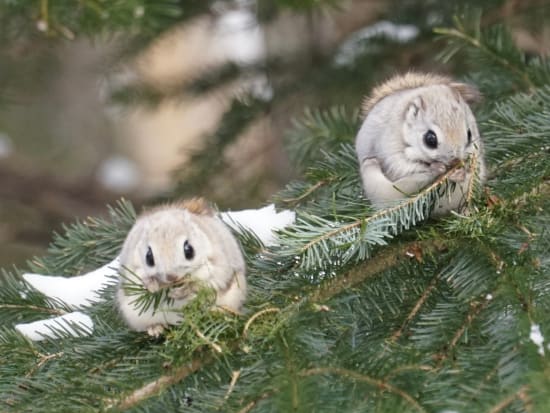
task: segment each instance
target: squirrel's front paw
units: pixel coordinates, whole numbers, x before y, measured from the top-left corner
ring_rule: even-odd
[[[447,168],[445,164],[441,162],[434,162],[430,164],[430,170],[433,174],[438,176],[444,174],[447,170]]]
[[[168,292],[168,297],[172,299],[178,299],[191,298],[194,296],[195,290],[190,285],[186,285],[184,286],[170,289],[169,294]]]
[[[466,173],[465,168],[461,168],[454,170],[448,177],[449,180],[453,182],[459,183],[464,181],[466,177]]]
[[[143,280],[143,284],[146,289],[150,292],[153,293],[157,292],[160,288],[160,285],[158,281],[155,277],[145,277]]]

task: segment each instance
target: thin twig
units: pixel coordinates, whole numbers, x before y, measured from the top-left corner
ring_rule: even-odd
[[[247,335],[248,330],[251,324],[259,317],[265,314],[272,313],[277,313],[281,311],[279,308],[275,307],[270,307],[257,312],[248,319],[244,327],[243,332],[243,337],[246,337]]]
[[[419,412],[426,412],[426,410],[411,396],[402,390],[384,381],[361,374],[351,370],[339,368],[326,367],[322,368],[315,368],[303,371],[299,373],[302,376],[333,374],[351,378],[352,379],[362,381],[372,385],[379,389],[381,389],[397,395],[404,399],[416,408]]]
[[[486,299],[482,302],[474,302],[470,305],[472,307],[465,320],[461,327],[457,331],[451,340],[448,347],[446,348],[445,352],[440,354],[438,366],[441,366],[443,362],[447,357],[450,352],[454,349],[467,328],[469,327],[473,320],[486,306],[490,300]]]
[[[435,370],[432,366],[426,365],[405,365],[395,369],[390,372],[384,377],[384,382],[388,381],[391,377],[395,376],[400,373],[406,371],[419,371],[434,372]]]
[[[481,303],[473,303],[471,312],[468,314],[464,323],[461,327],[455,334],[452,339],[449,346],[448,351],[452,350],[456,345],[464,333],[467,327],[469,327],[474,318],[478,315],[488,302],[489,301],[485,301]]]
[[[267,398],[273,394],[272,392],[267,392],[262,394],[259,398],[254,400],[250,402],[242,409],[237,413],[247,413],[251,411],[257,404],[259,402]]]
[[[225,396],[224,397],[224,401],[228,400],[228,399],[233,391],[237,381],[240,376],[242,370],[232,371],[232,376],[230,384],[227,392]]]
[[[62,357],[64,353],[62,352],[55,353],[46,355],[42,354],[43,353],[36,352],[36,355],[39,359],[38,363],[34,366],[32,368],[25,376],[27,378],[31,377],[37,370],[47,362],[50,360],[57,358]]]
[[[221,346],[212,341],[201,332],[195,324],[189,321],[188,321],[191,327],[197,336],[203,340],[210,346],[212,347],[215,352],[219,354],[223,353]]]
[[[523,401],[526,396],[526,394],[528,387],[527,385],[523,385],[518,391],[507,397],[494,406],[488,413],[498,413],[502,411],[510,405],[514,400],[519,399]]]
[[[43,312],[55,315],[65,315],[66,311],[59,309],[50,308],[31,305],[27,305],[5,304],[0,304],[0,309],[13,309],[32,310],[36,311]]]
[[[189,364],[181,367],[173,372],[172,374],[163,376],[151,382],[146,384],[133,392],[121,400],[106,407],[111,408],[115,407],[121,410],[128,409],[138,404],[145,399],[157,394],[165,388],[181,381],[201,368],[208,360],[203,360],[195,359]]]
[[[431,292],[435,287],[438,281],[441,274],[434,277],[430,284],[424,292],[403,323],[399,329],[391,336],[390,340],[394,342],[398,340],[402,333],[405,328],[409,323],[417,314],[420,310],[420,309],[424,304]]]
[[[358,265],[349,271],[343,276],[328,280],[313,292],[309,298],[309,302],[322,302],[333,297],[341,292],[346,290],[398,264],[409,249],[420,249],[426,254],[447,249],[452,243],[452,241],[445,241],[438,239],[428,239],[430,240],[416,241],[398,245],[391,245],[386,247],[377,254],[367,261]]]
[[[301,195],[297,197],[291,198],[282,199],[282,202],[290,204],[295,204],[301,201],[306,198],[318,189],[330,182],[329,180],[322,180],[313,185]]]
[[[482,51],[493,59],[499,64],[518,76],[529,90],[533,90],[535,86],[529,77],[527,73],[524,72],[519,68],[511,64],[510,61],[502,57],[486,46],[478,39],[456,29],[437,28],[433,30],[437,34],[445,35],[451,37],[455,37],[462,40],[466,43]]]

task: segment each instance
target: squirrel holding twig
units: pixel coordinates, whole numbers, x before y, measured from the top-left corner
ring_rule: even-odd
[[[246,297],[247,284],[245,276],[245,263],[239,245],[227,226],[219,219],[205,201],[200,198],[155,208],[139,216],[124,242],[120,255],[120,276],[116,299],[120,312],[130,328],[139,331],[145,331],[154,336],[159,335],[167,325],[179,324],[183,316],[182,308],[194,297],[201,286],[211,287],[216,293],[216,306],[221,307],[233,312],[239,312]],[[140,309],[138,298],[145,290],[155,293],[165,289],[167,293],[158,305]]]
[[[394,76],[374,89],[363,105],[364,120],[356,138],[356,148],[365,195],[374,206],[381,208],[416,193],[445,173],[449,173],[447,179],[454,184],[454,190],[440,199],[434,210],[434,214],[443,214],[453,210],[460,210],[465,203],[475,174],[482,183],[485,178],[485,165],[483,159],[483,148],[475,118],[468,104],[480,100],[480,93],[476,88],[468,84],[456,82],[445,76],[410,72],[403,75]]]

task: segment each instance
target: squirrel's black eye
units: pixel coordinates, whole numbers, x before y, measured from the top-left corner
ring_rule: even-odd
[[[195,253],[194,249],[190,243],[186,240],[183,247],[184,251],[185,258],[188,260],[190,260],[194,258]]]
[[[437,136],[435,132],[431,130],[428,130],[424,135],[423,137],[425,145],[429,148],[433,149],[437,148],[438,144],[438,141]]]
[[[468,145],[471,144],[472,140],[472,134],[470,129],[468,129],[467,132],[467,141]]]
[[[154,256],[152,251],[151,247],[148,247],[145,258],[146,259],[146,263],[149,267],[153,267],[155,264]]]

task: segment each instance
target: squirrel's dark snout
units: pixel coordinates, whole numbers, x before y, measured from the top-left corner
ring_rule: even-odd
[[[451,168],[454,167],[459,164],[462,163],[462,160],[457,158],[453,158],[449,163],[449,167]]]
[[[170,273],[166,275],[166,280],[171,283],[177,281],[179,277],[176,274]]]

